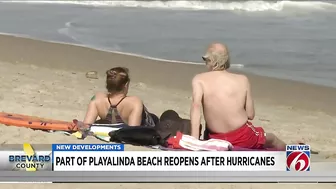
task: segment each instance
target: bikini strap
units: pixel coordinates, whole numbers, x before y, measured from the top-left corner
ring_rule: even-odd
[[[111,107],[112,105],[112,104],[110,100],[110,94],[108,94],[107,99],[108,97],[108,101],[110,105]]]
[[[123,121],[117,109],[117,106],[120,104],[122,100],[126,98],[128,96],[123,97],[116,105],[112,105],[112,104],[109,97],[110,97],[110,93],[108,96],[108,100],[110,105],[110,107],[106,116],[107,119],[111,118],[110,122],[113,123],[118,123],[123,122]]]
[[[108,101],[111,107],[116,107],[128,96],[124,96],[116,105],[112,105],[111,101],[110,100],[110,95],[109,93],[107,99],[108,97]]]
[[[116,107],[128,96],[124,96],[115,106]]]

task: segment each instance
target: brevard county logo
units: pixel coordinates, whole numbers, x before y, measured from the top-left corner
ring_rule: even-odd
[[[27,171],[36,171],[40,169],[43,169],[46,164],[47,163],[51,161],[51,153],[47,155],[36,155],[36,154],[32,146],[28,143],[24,143],[23,145],[23,149],[24,155],[9,155],[9,162],[13,164],[15,164],[14,165],[13,169],[17,170],[18,169],[20,170],[24,169]]]

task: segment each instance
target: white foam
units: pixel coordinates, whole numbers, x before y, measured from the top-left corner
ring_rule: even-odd
[[[123,52],[117,51],[108,50],[103,48],[93,47],[89,45],[79,44],[70,43],[62,42],[51,40],[46,40],[33,37],[25,35],[18,34],[4,33],[0,32],[0,35],[12,36],[17,37],[27,38],[35,40],[43,41],[56,44],[63,44],[81,47],[108,52],[130,56],[138,57],[146,59],[159,61],[162,62],[176,63],[185,64],[190,64],[200,66],[204,66],[204,64],[199,62],[194,62],[182,61],[165,59],[157,58],[143,55],[132,53]],[[234,68],[243,68],[244,66],[244,64],[231,64],[231,67]]]
[[[318,1],[279,1],[275,2],[261,1],[242,1],[238,2],[206,1],[188,1],[184,0],[178,1],[126,1],[97,1],[93,0],[89,1],[78,1],[44,0],[0,0],[0,2],[11,3],[28,3],[51,4],[70,4],[90,6],[117,7],[132,7],[151,8],[172,9],[207,10],[238,10],[251,12],[264,11],[282,11],[284,8],[289,7],[301,9],[317,9],[336,8],[336,4],[326,2]]]

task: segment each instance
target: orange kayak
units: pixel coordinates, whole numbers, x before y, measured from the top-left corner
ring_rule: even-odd
[[[0,124],[3,124],[9,126],[13,126],[24,127],[33,129],[44,130],[67,131],[77,131],[78,129],[76,124],[72,122],[61,121],[59,120],[46,119],[33,116],[24,115],[12,113],[0,112]]]

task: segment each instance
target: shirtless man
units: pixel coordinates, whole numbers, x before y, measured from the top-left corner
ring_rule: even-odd
[[[194,77],[192,81],[192,86],[193,90],[192,97],[192,103],[190,111],[191,127],[191,135],[198,139],[200,135],[201,107],[203,105],[203,111],[206,124],[206,129],[208,132],[206,138],[214,138],[229,141],[232,145],[252,149],[275,148],[281,150],[286,150],[286,144],[271,133],[267,133],[260,127],[254,127],[250,121],[254,119],[255,113],[250,84],[248,78],[243,75],[230,73],[226,70],[230,67],[230,59],[227,47],[223,44],[215,43],[210,45],[205,56],[202,57],[205,62],[209,72],[199,74]]]

